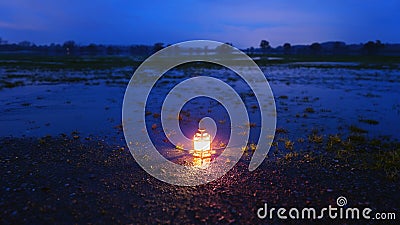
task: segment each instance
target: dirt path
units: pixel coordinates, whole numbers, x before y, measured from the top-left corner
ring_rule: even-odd
[[[383,171],[369,169],[365,170],[355,167],[351,163],[335,159],[327,155],[316,157],[303,153],[290,157],[266,160],[254,173],[247,170],[247,162],[241,161],[223,177],[211,183],[195,187],[183,187],[168,185],[150,176],[136,164],[127,149],[118,149],[101,141],[83,141],[65,138],[24,139],[2,138],[0,147],[1,175],[0,224],[100,224],[120,223],[125,224],[144,224],[177,223],[181,224],[204,223],[214,224],[219,223],[249,224],[268,223],[299,223],[295,220],[263,219],[257,218],[257,209],[268,203],[268,207],[310,207],[321,208],[330,205],[336,206],[336,199],[340,196],[346,196],[349,207],[371,208],[375,211],[395,212],[399,217],[400,185],[399,180],[388,180]],[[338,223],[357,223],[357,221],[347,221],[337,220]]]

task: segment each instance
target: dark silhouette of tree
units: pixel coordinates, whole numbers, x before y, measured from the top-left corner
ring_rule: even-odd
[[[260,48],[261,48],[264,54],[265,54],[267,49],[270,48],[270,45],[268,41],[266,40],[261,40],[260,44]]]
[[[375,43],[372,41],[368,41],[368,42],[364,44],[363,48],[365,52],[369,55],[371,55],[375,54]]]
[[[284,53],[285,55],[289,55],[291,51],[291,44],[290,43],[286,43],[283,45]]]
[[[249,54],[254,54],[255,50],[255,48],[254,47],[250,47],[248,50]]]
[[[384,46],[379,39],[375,41],[377,42],[369,41],[363,45],[363,49],[366,54],[370,55],[374,55],[378,54],[381,49],[385,47]]]
[[[228,43],[223,44],[216,47],[216,49],[215,49],[217,54],[227,54],[231,52],[231,48],[228,46],[232,46]]]
[[[321,51],[321,44],[320,44],[316,42],[314,44],[313,42],[310,46],[310,49],[312,54],[319,54]]]
[[[380,40],[376,40],[375,44],[377,51],[378,54],[381,50],[382,49],[385,47],[384,44],[382,44]]]
[[[92,43],[90,44],[86,47],[86,49],[87,53],[91,55],[93,55],[97,54],[98,48],[97,50],[97,45],[93,43]]]
[[[107,46],[106,51],[108,55],[112,55],[116,53],[116,52],[113,46],[109,45],[111,46]]]
[[[335,41],[333,45],[332,53],[335,55],[342,54],[344,54],[346,50],[346,44],[344,42],[336,41]]]
[[[64,42],[63,46],[64,48],[68,48],[72,49],[75,48],[76,45],[74,41],[70,40],[65,42]]]
[[[22,41],[18,43],[19,46],[24,47],[28,47],[32,46],[32,43],[28,41]]]
[[[67,55],[69,55],[73,53],[76,47],[76,45],[74,41],[70,40],[65,42],[64,41],[63,47],[65,50]]]
[[[164,43],[158,42],[159,43],[155,43],[153,46],[153,51],[156,52],[164,48]]]

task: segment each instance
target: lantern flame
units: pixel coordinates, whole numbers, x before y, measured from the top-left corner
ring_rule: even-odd
[[[209,163],[211,160],[212,151],[211,148],[211,135],[206,132],[205,133],[205,129],[199,129],[194,136],[193,141],[194,152],[193,153],[194,159],[195,157],[194,161],[196,165],[201,165],[204,163]]]

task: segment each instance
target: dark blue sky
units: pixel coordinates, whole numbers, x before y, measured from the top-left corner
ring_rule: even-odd
[[[114,44],[152,44],[156,42],[172,43],[195,39],[208,39],[226,42],[232,42],[235,46],[242,47],[258,46],[261,39],[269,40],[273,47],[288,42],[295,44],[305,44],[335,40],[344,41],[348,43],[357,43],[380,39],[383,42],[400,43],[400,0],[382,1],[363,0],[333,1],[310,0],[306,1],[273,0],[267,1],[248,1],[222,0],[218,1],[204,0],[175,1],[171,4],[164,1],[120,1],[48,0],[2,0],[0,4],[0,37],[13,42],[28,40],[37,44],[62,43],[67,40],[74,40],[78,43],[85,44],[93,43]]]

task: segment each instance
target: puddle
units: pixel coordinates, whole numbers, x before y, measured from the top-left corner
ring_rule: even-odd
[[[317,129],[320,134],[348,134],[350,126],[356,126],[366,131],[369,136],[376,137],[389,136],[399,140],[400,114],[400,69],[365,69],[290,67],[289,65],[275,65],[262,68],[271,85],[276,101],[278,120],[277,127],[288,131],[287,135],[294,138],[305,137],[313,130]],[[0,136],[37,136],[67,134],[76,131],[85,136],[91,135],[100,136],[122,137],[120,126],[123,95],[131,73],[130,68],[120,68],[114,70],[72,71],[8,70],[2,69],[2,82],[10,82],[10,77],[23,83],[19,86],[0,89]],[[185,79],[200,75],[216,77],[231,85],[239,94],[246,104],[252,126],[250,138],[254,142],[260,129],[260,116],[257,110],[257,102],[247,86],[237,75],[227,69],[192,68],[168,71],[159,81],[151,93],[147,110],[152,114],[146,117],[148,126],[155,140],[163,143],[164,138],[157,138],[157,132],[161,133],[160,113],[162,101],[169,89]],[[185,105],[181,123],[182,130],[189,138],[196,130],[198,120],[206,116],[214,118],[221,132],[221,140],[214,145],[223,145],[229,129],[229,118],[219,104],[208,99],[199,99]],[[369,123],[364,121],[375,121]]]

